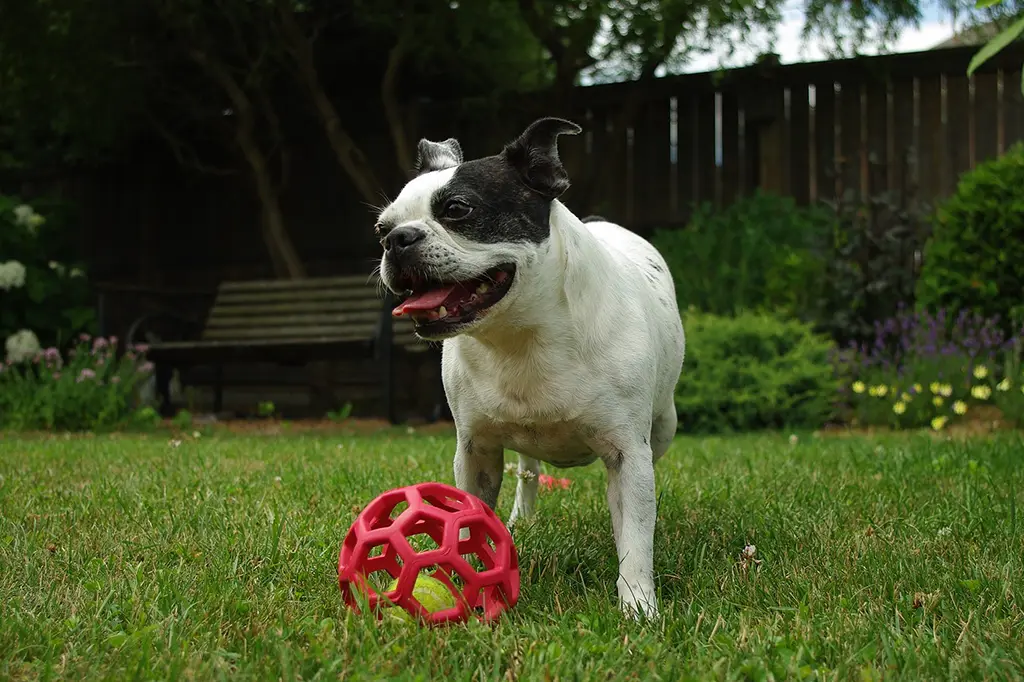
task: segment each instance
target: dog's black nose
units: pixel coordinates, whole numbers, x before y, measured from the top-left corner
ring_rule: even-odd
[[[407,248],[424,239],[427,233],[420,228],[414,226],[404,225],[395,228],[387,234],[385,241],[385,245],[388,250],[393,250],[400,251]]]

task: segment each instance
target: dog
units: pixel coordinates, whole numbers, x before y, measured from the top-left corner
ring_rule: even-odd
[[[540,461],[562,468],[588,465],[600,458],[607,470],[607,499],[619,565],[617,592],[621,610],[638,618],[658,615],[653,572],[656,507],[654,465],[670,446],[678,423],[673,394],[684,362],[685,338],[672,278],[664,258],[647,240],[596,215],[582,222],[558,199],[571,185],[558,153],[558,137],[583,132],[577,123],[549,116],[535,121],[496,155],[465,161],[458,140],[419,141],[414,175],[379,215],[375,229],[382,245],[381,280],[401,300],[392,315],[411,317],[420,338],[442,342],[442,381],[458,435],[453,469],[456,485],[495,508],[504,471],[504,448],[518,452],[518,480],[509,525],[534,513]]]

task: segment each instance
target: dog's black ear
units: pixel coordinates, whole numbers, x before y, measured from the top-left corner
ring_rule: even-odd
[[[502,153],[503,157],[520,175],[528,187],[550,200],[555,199],[567,190],[570,185],[567,173],[560,160],[557,147],[557,137],[566,134],[577,135],[583,130],[580,126],[570,121],[552,117],[536,120],[514,141],[506,145]]]
[[[417,147],[417,158],[413,174],[418,175],[433,171],[442,170],[460,165],[463,160],[463,154],[460,143],[455,138],[450,138],[441,142],[435,142],[425,139],[420,140]]]

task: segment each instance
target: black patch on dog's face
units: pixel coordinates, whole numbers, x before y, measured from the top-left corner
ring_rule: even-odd
[[[451,232],[478,243],[527,242],[538,244],[547,239],[550,233],[549,219],[551,200],[527,187],[515,170],[500,154],[462,163],[456,170],[448,183],[436,191],[431,201],[432,217]],[[464,204],[472,210],[464,217],[453,218],[448,216],[451,202]]]

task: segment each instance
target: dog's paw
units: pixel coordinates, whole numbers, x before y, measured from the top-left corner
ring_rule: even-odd
[[[643,585],[628,582],[620,578],[617,585],[619,598],[619,606],[624,615],[635,620],[652,620],[659,617],[659,610],[653,584]]]

